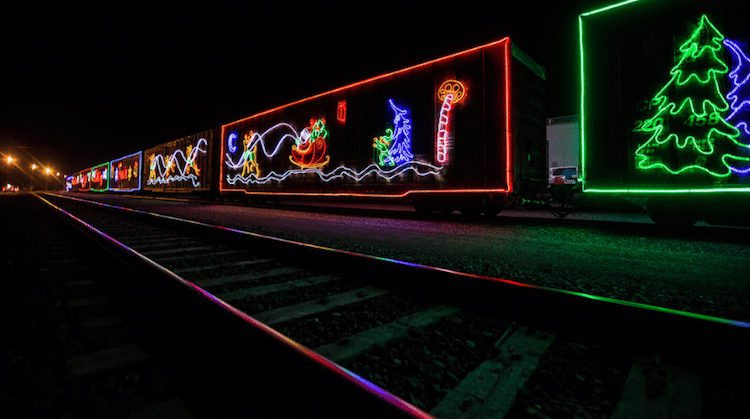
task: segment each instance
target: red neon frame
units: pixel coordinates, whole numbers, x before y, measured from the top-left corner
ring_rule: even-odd
[[[76,175],[83,174],[87,174],[90,176],[87,180],[87,188],[84,189],[79,186],[78,192],[86,192],[90,191],[92,182],[90,178],[92,177],[91,174],[93,167],[90,168],[79,171]]]
[[[512,139],[511,128],[511,42],[509,36],[496,41],[399,70],[373,77],[328,91],[286,104],[222,125],[221,136],[221,150],[219,188],[219,192],[237,192],[242,191],[248,195],[321,196],[340,197],[402,198],[412,194],[490,193],[511,194],[513,190],[512,174],[513,172],[511,152]],[[225,142],[226,132],[228,126],[240,123],[293,106],[345,90],[427,66],[479,50],[491,47],[496,45],[502,45],[504,57],[505,113],[505,134],[506,176],[505,183],[507,188],[467,189],[440,189],[436,190],[420,189],[408,190],[399,194],[375,194],[348,192],[295,192],[249,191],[245,189],[223,188],[224,170],[223,157],[227,150]]]

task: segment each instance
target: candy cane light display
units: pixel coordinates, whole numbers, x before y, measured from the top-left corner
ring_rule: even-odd
[[[439,118],[436,142],[436,161],[442,165],[446,164],[448,160],[448,153],[450,113],[454,105],[462,101],[466,95],[466,87],[460,81],[454,80],[447,80],[441,84],[437,94],[438,100],[442,103]]]

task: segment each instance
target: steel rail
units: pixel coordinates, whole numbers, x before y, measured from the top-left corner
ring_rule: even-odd
[[[575,335],[637,350],[654,351],[670,354],[676,362],[689,364],[710,362],[748,366],[742,361],[750,344],[750,323],[575,292],[525,284],[498,278],[469,274],[396,260],[344,251],[257,234],[223,226],[188,220],[100,203],[92,202],[103,207],[124,211],[141,216],[155,217],[217,237],[224,241],[239,240],[257,240],[266,248],[275,248],[278,255],[293,254],[296,262],[318,261],[322,258],[333,261],[330,265],[345,270],[354,265],[372,280],[391,283],[396,286],[407,277],[410,286],[432,295],[452,305],[467,307],[498,317],[503,316],[556,333]]]
[[[149,303],[156,316],[168,317],[172,326],[183,329],[190,336],[181,336],[185,346],[172,355],[185,362],[185,368],[195,369],[197,374],[209,383],[209,395],[198,392],[197,397],[206,397],[210,411],[220,417],[231,415],[243,410],[252,415],[264,412],[282,417],[296,417],[313,413],[331,417],[389,417],[428,418],[432,416],[319,355],[220,300],[41,196],[37,195],[39,199],[58,212],[118,260],[119,268],[131,270],[138,273],[130,286],[138,288],[137,294]]]

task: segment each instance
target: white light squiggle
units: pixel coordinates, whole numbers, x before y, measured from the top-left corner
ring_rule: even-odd
[[[166,163],[162,154],[155,156],[151,164],[150,168],[154,175],[154,178],[148,178],[147,185],[166,184],[174,182],[191,180],[193,187],[200,187],[200,183],[196,174],[186,174],[199,153],[206,154],[207,142],[206,138],[201,138],[192,149],[189,156],[186,157],[183,151],[178,149],[170,156]],[[179,174],[167,176],[168,168],[175,167]],[[181,166],[177,158],[178,154],[185,163]]]
[[[290,139],[296,142],[300,137],[296,130],[289,123],[279,123],[266,130],[263,134],[253,133],[252,137],[245,150],[252,150],[256,145],[260,144],[260,148],[266,157],[271,158],[277,154],[286,139]],[[293,133],[284,133],[281,137],[270,154],[266,148],[265,137],[271,133],[271,132],[283,128],[287,128]],[[246,161],[246,157],[244,153],[239,158],[238,162],[233,162],[232,157],[230,153],[226,153],[226,163],[229,168],[235,170],[242,168]]]
[[[327,182],[337,179],[348,177],[357,182],[362,180],[369,175],[374,174],[382,179],[391,180],[409,171],[414,172],[417,176],[439,175],[443,168],[442,166],[436,166],[422,162],[412,161],[400,165],[390,170],[384,170],[375,164],[371,164],[361,171],[358,172],[351,168],[344,166],[339,166],[330,172],[325,173],[318,168],[298,169],[292,169],[280,174],[273,171],[266,175],[259,178],[252,174],[245,177],[238,175],[233,176],[227,175],[226,179],[229,184],[233,185],[239,182],[246,184],[266,184],[273,181],[282,182],[291,176],[296,174],[315,173],[322,181]],[[419,170],[424,168],[424,172]]]

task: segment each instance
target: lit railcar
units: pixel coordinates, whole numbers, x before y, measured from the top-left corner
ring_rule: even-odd
[[[140,165],[142,172],[142,190],[152,193],[179,194],[192,193],[200,195],[217,194],[217,176],[213,173],[216,167],[218,159],[217,149],[218,143],[218,130],[208,130],[156,146],[143,151],[143,161]]]
[[[69,176],[66,181],[66,187],[69,191],[76,192],[87,192],[90,190],[91,168],[89,168],[77,172]]]
[[[108,192],[110,187],[110,170],[109,162],[92,167],[91,169],[90,184],[90,191],[95,192]]]
[[[136,192],[141,190],[141,172],[143,164],[143,152],[140,151],[135,153],[110,161],[109,166],[109,173],[110,177],[109,186],[109,190],[113,192]]]
[[[720,2],[662,0],[652,1],[624,2],[582,14],[579,18],[581,86],[581,178],[584,193],[596,196],[613,195],[645,201],[650,215],[657,222],[689,224],[702,220],[717,224],[747,224],[750,220],[750,121],[750,28],[741,10],[746,9],[746,2],[737,0]]]
[[[463,212],[495,214],[509,201],[544,191],[547,172],[544,96],[544,69],[512,44],[508,37],[499,41],[356,83],[263,112],[222,126],[218,184],[221,193],[267,198],[286,196],[392,198],[407,199],[422,211],[459,209]]]

